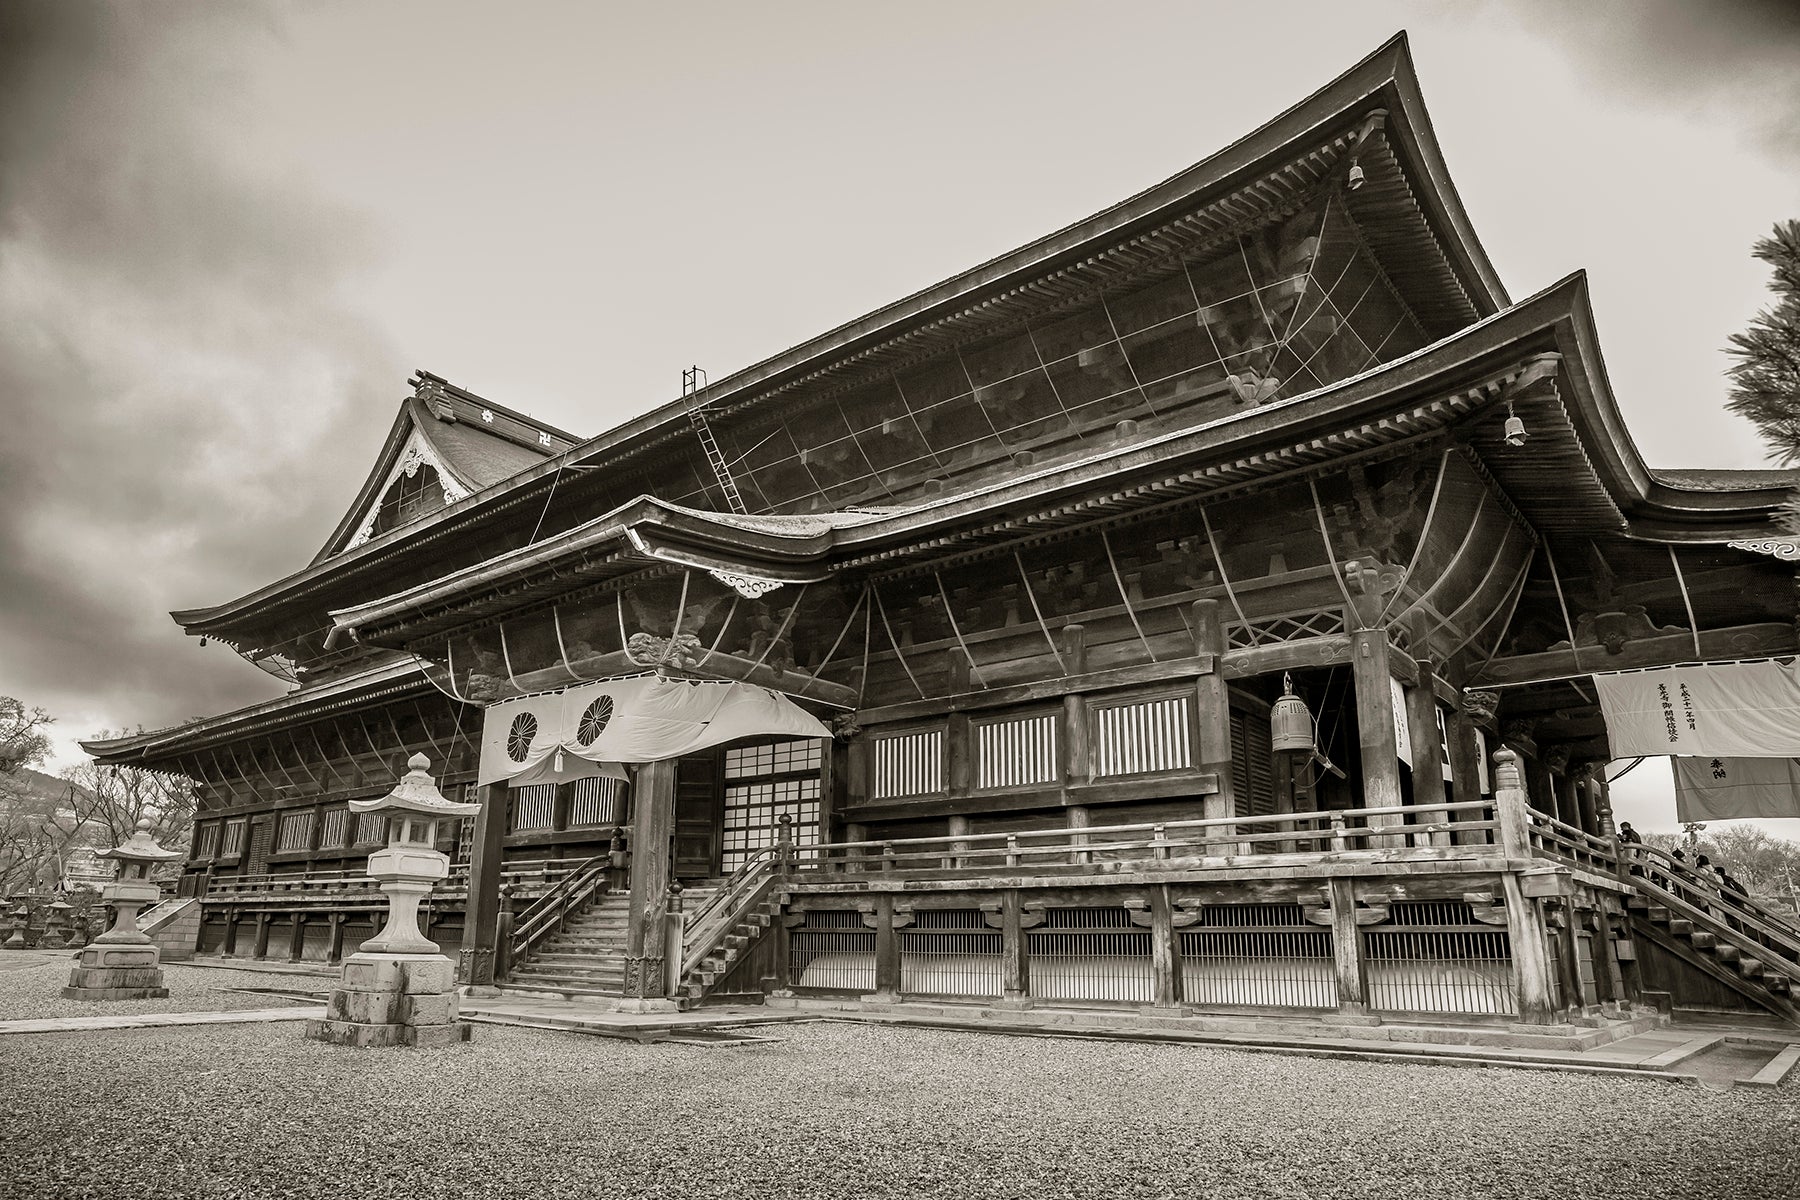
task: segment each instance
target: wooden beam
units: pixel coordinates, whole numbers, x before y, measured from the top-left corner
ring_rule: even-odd
[[[873,707],[859,711],[856,718],[860,725],[884,724],[935,716],[948,712],[972,712],[1059,698],[1068,695],[1209,675],[1214,671],[1216,659],[1210,654],[1179,660],[1117,668],[924,700]]]
[[[1632,640],[1616,656],[1597,645],[1577,649],[1567,647],[1538,653],[1494,658],[1483,668],[1470,686],[1516,685],[1569,679],[1600,672],[1676,665],[1698,661],[1724,661],[1794,654],[1800,650],[1793,623],[1770,622],[1705,631],[1695,635],[1685,632]]]
[[[1225,681],[1220,673],[1210,671],[1197,682],[1197,713],[1199,764],[1202,770],[1212,772],[1219,781],[1218,790],[1202,803],[1202,818],[1231,817],[1235,811],[1235,790],[1232,778],[1230,704]],[[1225,654],[1227,642],[1222,606],[1215,600],[1199,600],[1192,605],[1195,646],[1208,661]]]

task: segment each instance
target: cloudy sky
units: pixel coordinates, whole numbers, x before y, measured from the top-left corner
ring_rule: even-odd
[[[75,736],[214,713],[273,695],[278,685],[219,646],[202,649],[167,620],[167,609],[221,602],[302,566],[327,536],[369,466],[416,366],[580,434],[594,434],[672,398],[689,362],[719,376],[1121,199],[1239,137],[1407,28],[1440,141],[1475,225],[1515,298],[1587,268],[1613,381],[1644,456],[1653,466],[1760,466],[1763,452],[1749,427],[1723,412],[1722,344],[1765,301],[1765,272],[1747,250],[1777,219],[1800,216],[1800,8],[1786,0],[1530,0],[1066,2],[483,4],[417,0],[259,5],[7,0],[0,16],[0,691],[52,710],[66,759]],[[1622,813],[1655,828],[1674,819],[1661,763],[1622,782]]]

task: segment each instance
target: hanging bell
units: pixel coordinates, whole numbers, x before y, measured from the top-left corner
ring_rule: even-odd
[[[1274,752],[1295,751],[1310,753],[1315,749],[1313,717],[1305,704],[1292,690],[1291,675],[1284,675],[1284,692],[1271,709],[1271,748]]]
[[[1504,440],[1507,445],[1515,447],[1522,446],[1528,437],[1523,420],[1516,415],[1510,413],[1504,425]]]
[[[1352,161],[1346,179],[1347,188],[1353,191],[1358,189],[1365,183],[1365,173],[1359,162]]]

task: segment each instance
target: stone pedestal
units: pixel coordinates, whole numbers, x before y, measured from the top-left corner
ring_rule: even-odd
[[[159,887],[145,879],[121,879],[106,885],[102,895],[114,907],[117,915],[114,927],[81,951],[62,995],[65,999],[104,1000],[159,999],[170,995],[163,979],[158,948],[135,927],[138,910],[159,898]]]
[[[151,945],[122,945],[96,942],[82,950],[70,975],[69,983],[62,991],[63,998],[85,1000],[165,999],[170,994],[164,983],[157,949]]]
[[[306,1036],[314,1040],[354,1047],[399,1046],[443,1046],[470,1039],[470,1024],[458,1019],[458,1001],[452,961],[442,955],[359,952],[345,961],[340,981],[331,994],[326,1019],[307,1022]]]

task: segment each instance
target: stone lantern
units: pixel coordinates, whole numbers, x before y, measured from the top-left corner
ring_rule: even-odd
[[[44,948],[67,948],[71,941],[68,917],[74,906],[59,898],[47,906],[46,928],[44,938],[40,945]]]
[[[115,924],[81,951],[67,987],[62,990],[63,998],[94,1000],[163,998],[168,996],[160,968],[159,951],[148,936],[137,930],[137,912],[160,897],[160,887],[148,877],[153,865],[181,857],[181,852],[162,849],[150,835],[151,820],[139,820],[133,834],[117,847],[100,852],[97,856],[118,861],[118,875],[102,889],[102,898],[116,910]]]
[[[29,909],[22,901],[10,915],[10,935],[0,947],[9,950],[22,950],[26,948],[26,937],[29,925]]]
[[[353,1046],[440,1045],[468,1039],[470,1026],[458,1020],[453,963],[419,930],[419,904],[449,872],[449,858],[435,849],[439,823],[475,814],[480,805],[455,803],[443,797],[429,775],[429,758],[419,753],[408,760],[408,772],[389,794],[374,800],[349,802],[355,813],[385,813],[388,822],[389,844],[369,857],[368,871],[390,902],[380,931],[344,962],[341,979],[331,994],[326,1020],[308,1022],[306,1033],[312,1039]]]

